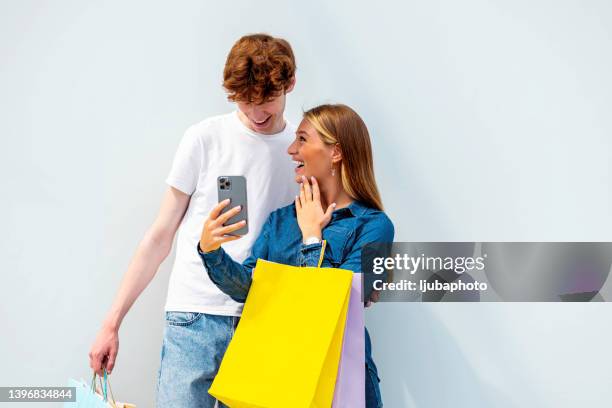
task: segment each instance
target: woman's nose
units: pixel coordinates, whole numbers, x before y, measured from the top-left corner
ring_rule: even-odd
[[[293,155],[293,154],[297,153],[297,149],[296,151],[295,146],[296,142],[294,140],[289,146],[287,150],[287,152],[289,155]]]

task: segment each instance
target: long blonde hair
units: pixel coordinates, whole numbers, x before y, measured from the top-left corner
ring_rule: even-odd
[[[341,184],[349,196],[372,208],[383,210],[382,200],[374,177],[372,149],[368,130],[362,118],[351,108],[342,104],[324,104],[304,112],[304,118],[316,129],[324,143],[329,145],[338,144],[342,153],[342,159],[340,169]]]

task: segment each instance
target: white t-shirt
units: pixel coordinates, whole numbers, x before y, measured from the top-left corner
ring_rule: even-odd
[[[217,177],[242,175],[247,179],[248,233],[243,238],[223,244],[223,249],[236,261],[241,262],[248,257],[251,248],[269,214],[275,209],[290,204],[294,199],[298,189],[294,179],[294,165],[286,150],[295,137],[295,126],[287,121],[283,131],[273,135],[263,135],[249,129],[239,120],[238,111],[227,114],[212,117],[190,127],[185,133],[176,153],[170,173],[166,181],[169,185],[191,196],[190,202],[178,231],[176,247],[176,256],[170,278],[165,311],[182,311],[237,316],[241,314],[242,304],[235,301],[218,289],[210,279],[198,254],[196,246],[200,238],[203,224],[213,207],[218,203],[217,188]]]

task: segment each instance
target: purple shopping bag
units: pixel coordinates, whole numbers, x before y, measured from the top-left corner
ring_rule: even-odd
[[[361,275],[354,273],[351,290],[346,324],[343,339],[343,343],[332,407],[335,408],[365,408],[365,339],[364,308],[361,298]]]

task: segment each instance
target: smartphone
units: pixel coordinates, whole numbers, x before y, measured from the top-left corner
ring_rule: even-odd
[[[244,227],[230,233],[229,235],[244,235],[248,233],[247,191],[246,180],[245,176],[219,176],[217,179],[218,201],[219,202],[229,198],[231,202],[222,210],[222,214],[239,205],[241,206],[240,212],[229,219],[224,225],[225,226],[230,225],[243,220],[247,222]]]

